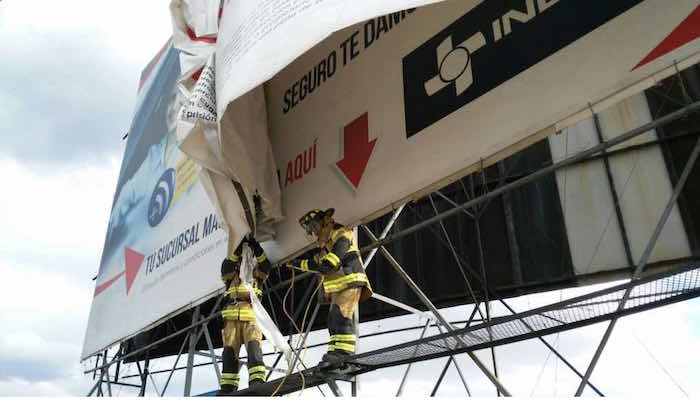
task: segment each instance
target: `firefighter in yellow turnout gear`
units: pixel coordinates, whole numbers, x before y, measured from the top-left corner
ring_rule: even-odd
[[[352,231],[335,222],[332,217],[335,209],[313,210],[307,213],[298,221],[307,234],[316,236],[319,247],[292,262],[290,266],[305,271],[313,271],[323,276],[323,289],[326,301],[331,301],[327,320],[330,339],[328,351],[323,357],[321,368],[339,368],[342,360],[345,356],[355,353],[356,336],[353,314],[359,303],[371,297],[372,290],[364,270],[360,253]]]
[[[258,297],[263,296],[260,286],[266,279],[272,267],[259,243],[250,235],[244,239],[234,252],[221,263],[221,278],[225,284],[224,306],[221,313],[224,320],[224,327],[222,331],[223,349],[222,357],[223,361],[223,366],[220,384],[220,393],[229,393],[237,390],[239,382],[239,364],[238,355],[241,345],[246,346],[247,350],[248,380],[249,386],[264,382],[266,375],[261,346],[262,334],[257,324],[247,288],[242,283],[239,277],[243,243],[247,243],[257,260],[257,266],[254,271],[254,281],[253,288]]]

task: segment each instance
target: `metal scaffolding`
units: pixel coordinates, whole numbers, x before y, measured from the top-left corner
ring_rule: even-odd
[[[503,162],[498,165],[500,179],[494,187],[489,188],[483,164],[477,175],[481,181],[481,193],[477,193],[472,175],[467,185],[459,181],[468,201],[459,204],[438,190],[426,196],[435,214],[410,227],[391,231],[399,215],[408,211],[419,214],[418,210],[409,204],[397,207],[378,237],[365,224],[360,227],[372,242],[361,248],[366,269],[377,252],[381,254],[401,279],[421,302],[426,312],[380,294],[374,294],[375,299],[426,319],[424,325],[361,336],[359,338],[396,332],[400,330],[422,330],[416,340],[358,354],[347,359],[348,369],[340,374],[329,375],[307,366],[300,348],[294,350],[293,368],[299,362],[301,371],[254,388],[238,391],[242,395],[270,395],[284,381],[277,394],[285,394],[300,390],[303,374],[306,388],[327,384],[334,395],[342,395],[336,381],[352,382],[352,396],[357,394],[356,377],[363,373],[392,366],[407,365],[395,395],[401,396],[413,362],[444,357],[448,358],[430,395],[435,395],[450,366],[454,365],[467,393],[471,395],[468,384],[454,355],[465,353],[494,386],[498,395],[511,395],[499,374],[495,346],[536,338],[581,379],[575,395],[581,395],[586,385],[602,397],[603,392],[590,382],[590,378],[617,321],[620,317],[700,296],[700,265],[687,266],[660,274],[643,276],[649,257],[700,153],[700,138],[696,139],[695,145],[640,259],[627,283],[524,312],[517,312],[503,299],[498,297],[490,286],[485,264],[480,219],[491,201],[500,197],[506,199],[512,191],[549,175],[560,169],[599,158],[606,160],[607,179],[612,180],[607,159],[611,154],[629,150],[611,148],[651,130],[671,123],[700,110],[700,102],[691,103],[687,96],[681,108],[611,139],[603,140],[597,118],[593,113],[599,140],[598,144],[509,182],[505,180],[507,173]],[[87,395],[112,395],[112,385],[138,388],[141,396],[145,395],[148,379],[160,397],[164,396],[175,370],[185,370],[184,396],[190,395],[194,367],[211,366],[218,379],[221,375],[219,365],[221,359],[214,348],[208,323],[218,315],[219,296],[210,316],[201,316],[199,307],[192,309],[191,324],[145,346],[127,353],[121,343],[111,358],[107,350],[97,357],[94,368],[84,371],[97,381]],[[467,289],[467,296],[475,306],[465,321],[450,323],[386,247],[389,243],[428,228],[452,256]],[[604,321],[609,321],[607,329],[585,373],[580,373],[544,336]],[[463,212],[474,222],[478,265],[473,267],[456,249],[442,221]],[[181,335],[183,339],[172,369],[149,371],[149,350]],[[305,343],[319,311],[317,301],[303,334],[289,337],[289,345]],[[137,361],[138,375],[119,376],[122,363],[136,357],[143,360],[143,367]],[[295,321],[313,300],[311,294],[314,284],[308,286],[300,305],[292,306]],[[293,280],[286,280],[266,289],[265,295],[272,305],[272,296],[283,302],[277,291],[290,285]],[[513,221],[506,219],[508,244],[517,262],[517,244],[513,239]],[[494,317],[491,308],[493,302],[501,303],[511,315]],[[277,368],[283,356],[279,352],[274,363],[268,367],[268,379],[274,372],[286,373],[286,369]],[[163,388],[157,388],[153,374],[168,374]],[[473,352],[482,349],[490,349],[490,361],[483,361]],[[623,225],[617,193],[613,193],[616,216]],[[207,352],[198,352],[195,347],[202,336],[206,339]],[[440,211],[435,201],[438,197],[451,205],[449,209]],[[209,357],[211,362],[194,364],[195,354]],[[628,241],[625,235],[624,242],[627,260],[633,265]],[[441,334],[425,337],[429,326],[436,326]],[[186,367],[177,365],[187,345]],[[295,281],[310,277],[311,273],[296,275]],[[511,213],[506,200],[504,209],[506,216]],[[138,377],[138,383],[122,381]],[[314,344],[306,348],[320,347],[325,344]]]

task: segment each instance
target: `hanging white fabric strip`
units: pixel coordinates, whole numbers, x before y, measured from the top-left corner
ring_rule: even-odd
[[[242,247],[242,254],[239,277],[242,283],[247,289],[250,296],[251,302],[256,319],[258,325],[265,337],[270,340],[277,349],[282,351],[286,359],[288,367],[292,362],[292,353],[289,345],[280,331],[259,300],[253,288],[253,272],[257,262],[251,249],[244,243]]]

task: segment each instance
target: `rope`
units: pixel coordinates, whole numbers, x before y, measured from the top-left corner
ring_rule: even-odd
[[[290,285],[283,298],[282,306],[283,312],[287,317],[290,321],[299,334],[300,332],[299,327],[297,326],[295,321],[287,310],[286,305],[286,301],[290,293],[294,286],[295,280],[295,270],[291,268],[291,273],[292,275]],[[284,377],[280,383],[271,395],[271,397],[276,395],[288,378],[295,366],[291,365],[288,367]],[[302,389],[305,385],[305,379],[304,375],[300,371],[300,375],[302,380]]]
[[[304,331],[307,317],[312,301],[321,287],[323,282],[323,276],[320,276],[319,284],[318,285],[309,299],[306,309],[304,313],[301,325],[301,329],[300,333]],[[302,355],[300,359],[304,360],[307,350],[307,345],[306,340],[302,334],[300,341],[303,341],[302,345],[303,347]],[[303,392],[305,388],[305,380],[302,374],[303,383],[302,381],[302,386],[299,395],[299,398]]]
[[[286,301],[294,285],[295,280],[295,269],[292,269],[292,275],[290,285],[283,298],[282,308],[284,313],[290,321],[300,337],[299,342],[295,348],[296,349],[303,347],[302,355],[297,360],[294,364],[288,367],[286,374],[271,396],[275,396],[279,391],[286,381],[286,380],[294,369],[297,362],[305,357],[307,349],[307,345],[303,333],[311,303],[320,288],[321,288],[323,281],[322,276],[318,285],[309,299],[302,319],[301,328],[298,326],[289,312],[286,307]],[[300,371],[299,373],[301,377],[302,383],[299,395],[300,397],[306,387],[306,380],[304,374]]]

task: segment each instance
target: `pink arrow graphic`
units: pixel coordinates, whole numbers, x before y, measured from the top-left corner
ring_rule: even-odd
[[[124,270],[113,277],[109,279],[95,288],[94,297],[95,297],[112,285],[115,281],[125,274]]]
[[[125,246],[125,261],[126,283],[127,296],[135,279],[139,271],[143,260],[144,259],[144,255],[129,248]]]
[[[343,173],[353,186],[357,189],[373,150],[377,140],[376,138],[369,142],[368,123],[368,113],[364,113],[344,127],[344,158],[336,163],[337,166]]]
[[[632,71],[686,44],[700,36],[700,6],[698,6],[660,43],[635,66]]]
[[[124,250],[125,256],[125,269],[111,278],[99,285],[95,287],[94,297],[95,297],[108,288],[122,276],[126,275],[126,293],[129,294],[130,290],[143,262],[144,255],[126,246]]]

